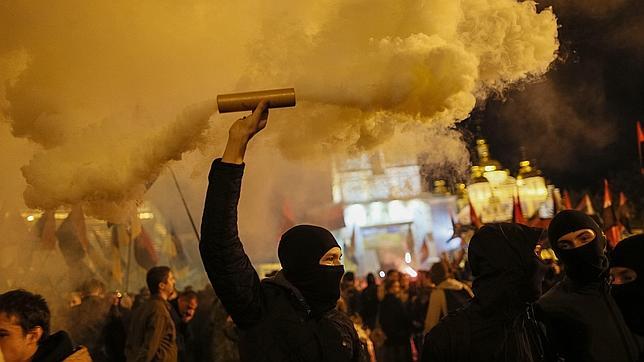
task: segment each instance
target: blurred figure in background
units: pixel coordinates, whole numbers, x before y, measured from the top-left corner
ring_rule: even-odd
[[[174,276],[170,268],[165,266],[152,267],[146,274],[146,282],[151,294],[150,299],[135,310],[133,312],[128,331],[126,343],[125,354],[128,361],[177,361],[176,331],[171,314],[171,307],[168,300],[175,291],[175,281]]]
[[[412,332],[412,322],[407,309],[400,298],[400,281],[393,279],[387,279],[385,282],[385,296],[380,304],[379,323],[386,337],[380,354],[378,360],[382,362],[406,362],[412,360],[411,338]]]
[[[355,283],[355,276],[353,272],[346,272],[342,278],[340,286],[341,294],[341,301],[345,304],[346,312],[349,316],[359,315],[361,306],[360,303],[360,293],[357,289]]]
[[[108,315],[111,305],[110,300],[105,299],[105,284],[96,279],[91,279],[82,284],[81,288],[82,296],[82,302],[70,310],[68,324],[67,328],[73,340],[77,343],[87,347],[93,360],[98,362],[107,360],[104,340],[105,338],[104,333]]]
[[[198,296],[196,292],[192,291],[185,291],[178,294],[178,297],[170,302],[172,306],[172,315],[176,330],[177,336],[178,361],[183,362],[193,361],[193,351],[192,347],[194,343],[194,336],[191,326],[191,322],[195,315],[198,305]]]
[[[361,307],[360,314],[364,324],[368,329],[373,330],[375,327],[378,310],[379,301],[378,298],[378,287],[376,283],[374,274],[370,273],[366,276],[367,286],[361,291],[360,296]]]
[[[125,347],[127,335],[127,329],[131,316],[131,310],[133,303],[133,299],[128,295],[117,292],[112,293],[110,310],[109,310],[103,333],[105,346],[105,352],[109,361],[125,361]]]
[[[453,278],[445,263],[443,262],[438,262],[433,264],[430,270],[430,275],[431,279],[435,284],[435,288],[432,290],[424,323],[424,334],[428,333],[439,321],[443,317],[449,313],[465,305],[474,296],[469,286]]]

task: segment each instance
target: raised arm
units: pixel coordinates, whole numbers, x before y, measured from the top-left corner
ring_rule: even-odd
[[[229,137],[223,157],[213,162],[209,176],[209,182],[202,220],[200,250],[204,266],[216,293],[238,327],[245,330],[261,320],[261,294],[259,278],[244,250],[238,235],[237,220],[237,210],[244,167],[243,160],[248,142],[257,133],[266,126],[268,111],[266,103],[262,101],[252,114],[236,121],[229,130]]]

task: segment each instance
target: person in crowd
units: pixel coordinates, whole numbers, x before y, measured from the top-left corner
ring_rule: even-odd
[[[82,296],[82,302],[70,310],[68,322],[68,330],[72,339],[77,343],[85,346],[88,350],[94,361],[105,361],[107,358],[105,350],[104,337],[103,333],[110,307],[110,300],[104,299],[105,289],[105,285],[100,280],[92,279],[85,282],[81,288]]]
[[[611,264],[610,271],[612,278],[612,284],[611,293],[621,311],[626,323],[638,341],[641,348],[644,347],[644,308],[643,304],[644,298],[644,234],[639,234],[627,238],[619,242],[611,254]]]
[[[405,304],[409,303],[410,297],[410,293],[412,292],[411,288],[411,284],[409,275],[405,273],[400,273],[399,283],[400,285],[399,299]]]
[[[6,362],[79,361],[92,361],[86,347],[74,347],[68,333],[61,331],[50,335],[50,311],[46,301],[42,296],[19,289],[6,292],[0,295],[0,349]]]
[[[401,274],[398,270],[394,269],[389,269],[391,270],[388,270],[385,276],[385,281],[388,280],[392,280],[400,282],[401,278]],[[378,291],[378,300],[382,300],[386,293],[385,283],[381,283],[379,286]]]
[[[419,270],[415,288],[415,293],[409,304],[410,314],[412,319],[413,329],[413,338],[416,348],[418,351],[422,350],[422,344],[425,333],[424,332],[424,327],[426,318],[431,294],[432,290],[435,286],[432,281],[428,271],[424,270]]]
[[[542,327],[536,323],[529,303],[537,300],[541,293],[541,283],[546,267],[534,251],[542,230],[518,224],[501,223],[485,225],[477,231],[471,240],[468,249],[468,258],[474,279],[473,284],[474,299],[466,306],[444,317],[426,336],[423,346],[422,361],[540,361],[546,358],[544,337],[540,332]]]
[[[192,361],[192,349],[190,348],[194,342],[194,336],[190,327],[190,323],[194,318],[198,305],[198,296],[196,292],[190,290],[179,293],[178,297],[170,302],[172,306],[172,315],[176,330],[177,336],[178,357],[180,362]]]
[[[404,362],[412,360],[411,340],[412,330],[412,322],[408,311],[400,297],[400,282],[394,279],[387,279],[385,282],[385,296],[380,304],[379,323],[386,337],[379,360],[383,362]]]
[[[209,176],[209,182],[202,221],[202,237],[199,245],[203,263],[216,293],[240,330],[240,356],[242,361],[279,361],[296,360],[319,361],[356,361],[363,357],[363,347],[348,316],[334,309],[340,296],[340,281],[344,272],[339,245],[331,233],[322,227],[307,225],[295,226],[284,233],[279,241],[278,256],[283,269],[274,276],[261,281],[244,250],[238,234],[237,219],[237,208],[244,169],[244,156],[249,140],[266,126],[268,115],[267,102],[261,101],[252,115],[236,120],[229,130],[228,141],[222,158],[214,161]]]
[[[363,322],[366,327],[372,331],[375,327],[379,303],[378,296],[378,287],[377,287],[374,274],[370,273],[366,275],[367,286],[360,292],[360,302],[361,306],[360,313]]]
[[[637,345],[625,322],[619,309],[609,290],[609,266],[606,251],[607,241],[601,229],[595,221],[584,213],[574,210],[564,210],[557,214],[549,224],[548,235],[550,243],[558,258],[563,263],[565,278],[541,297],[538,302],[538,316],[546,325],[548,338],[557,358],[568,360],[599,361],[636,361],[638,353]]]
[[[146,283],[151,294],[150,299],[133,311],[128,331],[125,350],[127,361],[177,361],[176,331],[171,314],[171,307],[168,300],[175,291],[175,278],[170,268],[166,266],[160,266],[149,269],[146,276]]]
[[[431,279],[436,285],[431,294],[424,324],[424,334],[428,333],[439,321],[443,317],[449,313],[465,305],[474,296],[469,286],[453,278],[445,263],[438,262],[433,264],[430,270]]]
[[[340,287],[341,289],[341,299],[344,304],[346,309],[346,313],[350,316],[359,315],[361,305],[360,304],[360,293],[357,289],[355,283],[355,276],[353,272],[347,272],[342,278]]]
[[[140,288],[139,293],[135,295],[132,307],[131,309],[134,310],[138,309],[139,306],[145,304],[150,298],[150,292],[148,288],[147,287],[144,287]]]
[[[129,295],[118,292],[112,293],[112,304],[107,316],[105,326],[103,331],[105,347],[105,351],[108,361],[126,361],[125,349],[127,334],[127,328],[129,325],[133,300]]]

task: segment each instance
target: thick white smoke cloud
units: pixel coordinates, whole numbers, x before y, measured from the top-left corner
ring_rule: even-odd
[[[437,161],[464,161],[466,152],[457,135],[444,129],[465,118],[479,100],[516,82],[543,74],[555,58],[558,45],[556,19],[549,9],[538,14],[532,1],[497,0],[423,1],[314,1],[266,3],[252,0],[233,2],[186,1],[173,3],[151,1],[67,2],[63,5],[33,0],[0,4],[0,57],[14,60],[2,63],[1,76],[14,81],[2,85],[3,112],[15,136],[27,138],[43,147],[22,170],[28,184],[24,199],[30,207],[47,208],[83,201],[92,214],[113,220],[140,198],[165,164],[197,146],[206,127],[210,112],[178,118],[185,106],[235,88],[252,89],[296,86],[300,103],[295,110],[274,112],[272,125],[266,131],[265,151],[277,146],[287,157],[305,159],[325,153],[392,145],[391,149],[415,152],[437,144],[446,145]],[[224,127],[215,127],[210,139],[219,139]],[[223,126],[225,118],[216,117],[211,123]]]

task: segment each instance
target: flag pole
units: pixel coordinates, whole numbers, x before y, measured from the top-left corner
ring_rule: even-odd
[[[129,284],[130,278],[131,262],[133,246],[132,230],[130,229],[129,237],[128,250],[127,265],[125,283],[125,292],[129,294]],[[138,217],[138,214],[135,214],[135,217]]]
[[[169,165],[168,168],[169,169],[181,199],[185,210],[190,222],[198,242],[199,240],[200,242],[200,237],[194,221],[187,204],[179,184],[175,174],[171,167]]]

